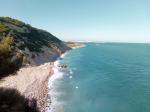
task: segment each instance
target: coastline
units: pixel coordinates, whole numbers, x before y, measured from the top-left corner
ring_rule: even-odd
[[[33,102],[34,104],[34,100],[32,102],[32,99],[34,99],[36,100],[36,107],[39,110],[36,112],[46,112],[47,105],[47,101],[49,90],[49,82],[53,82],[55,76],[53,77],[51,76],[55,74],[54,73],[56,65],[54,65],[55,62],[56,64],[60,57],[62,57],[66,54],[64,53],[63,53],[53,62],[44,63],[44,64],[37,66],[31,66],[29,65],[25,67],[20,68],[20,69],[15,75],[11,75],[2,79],[0,82],[0,88],[15,89],[22,95],[26,98],[30,100],[31,106]],[[35,108],[35,107],[31,107],[34,108]]]
[[[53,69],[53,73],[49,78],[48,83],[48,87],[47,85],[48,89],[47,95],[48,97],[47,98],[47,102],[45,110],[47,111],[45,112],[54,112],[52,111],[56,110],[55,104],[57,101],[56,102],[56,97],[53,90],[55,89],[55,86],[53,85],[56,80],[63,77],[64,74],[61,72],[59,72],[58,67],[60,59],[64,58],[64,56],[65,56],[67,52],[64,53],[59,57],[57,59],[53,64],[53,68],[51,69]]]
[[[40,112],[45,112],[45,111],[47,104],[48,87],[48,83],[49,79],[54,73],[53,69],[54,65],[54,61],[53,63],[51,62],[47,64],[51,64],[49,65],[51,66],[47,65],[50,67],[48,67],[49,69],[49,73],[42,76],[44,78],[41,78],[36,81],[28,88],[27,87],[27,91],[25,91],[25,94],[24,92],[25,96],[27,96],[29,98],[33,98],[37,99],[37,105],[39,109]],[[33,90],[33,92],[29,91],[32,90]]]
[[[75,49],[85,47],[85,44],[78,42],[66,42],[67,46],[73,49]]]
[[[52,63],[50,59],[50,62],[46,63],[36,66],[31,66],[29,65],[25,67],[20,68],[15,75],[11,75],[2,79],[0,82],[0,88],[16,89],[22,95],[26,98],[30,100],[31,106],[34,106],[31,104],[35,102],[32,101],[32,99],[36,100],[36,106],[38,110],[38,112],[46,112],[47,107],[50,107],[51,109],[51,104],[47,105],[47,100],[49,92],[49,83],[51,83],[56,79],[52,79],[56,76],[53,77],[55,70],[54,70],[56,66],[54,66],[54,63],[58,62],[59,58],[63,58],[65,54],[67,51],[66,52],[57,57],[55,61],[53,62]],[[83,45],[75,43],[71,48],[74,49],[78,48],[83,47]],[[31,107],[34,108],[36,107]],[[51,100],[50,102],[52,102]]]

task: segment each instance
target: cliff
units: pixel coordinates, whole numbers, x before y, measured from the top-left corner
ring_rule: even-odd
[[[46,62],[53,61],[61,54],[70,49],[64,42],[58,39],[58,38],[46,31],[33,27],[30,25],[18,20],[7,17],[0,17],[0,76],[12,73],[14,73],[14,71],[19,69],[22,65],[38,65],[42,64]]]

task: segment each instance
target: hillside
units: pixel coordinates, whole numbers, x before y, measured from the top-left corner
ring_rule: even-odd
[[[0,76],[4,76],[8,74],[13,73],[23,65],[28,65],[26,64],[33,65],[38,65],[46,62],[55,60],[58,56],[65,52],[65,51],[71,49],[65,45],[66,44],[48,32],[40,29],[35,28],[30,25],[18,20],[7,17],[0,17]]]

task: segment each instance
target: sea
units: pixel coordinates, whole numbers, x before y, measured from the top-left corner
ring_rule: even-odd
[[[71,50],[62,55],[55,63],[54,71],[54,75],[49,79],[49,89],[48,100],[47,102],[51,105],[48,108],[48,112],[150,112],[150,44],[130,43],[84,43],[85,47],[80,48]],[[59,64],[67,65],[67,69],[66,67],[65,70],[60,70],[58,67]]]

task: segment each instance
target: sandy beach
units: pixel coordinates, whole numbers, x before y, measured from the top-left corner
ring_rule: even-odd
[[[45,112],[46,102],[48,90],[48,82],[49,78],[53,73],[53,69],[52,71],[53,65],[53,63],[45,63],[45,64],[38,66],[30,66],[23,68],[22,68],[18,71],[16,75],[12,75],[5,78],[0,81],[0,87],[8,88],[12,88],[16,89],[23,95],[27,98],[30,99],[35,99],[37,104],[37,106],[40,112]]]

